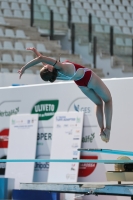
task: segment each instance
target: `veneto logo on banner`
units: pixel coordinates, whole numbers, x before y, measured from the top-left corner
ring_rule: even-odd
[[[74,110],[78,112],[83,112],[87,115],[91,115],[92,110],[91,106],[88,105],[88,99],[86,98],[81,98],[77,99],[73,102],[71,104],[68,109],[69,111]]]
[[[95,110],[94,107],[94,103],[89,100],[88,98],[84,97],[82,98],[78,98],[71,102],[71,103],[68,107],[68,111],[83,112],[84,114],[83,126],[86,127],[84,126],[89,127],[97,127],[97,122],[94,110]]]
[[[8,148],[8,139],[9,133],[9,129],[5,129],[1,131],[0,132],[0,148]]]
[[[44,101],[40,101],[35,104],[32,109],[31,113],[34,114],[39,114],[39,120],[47,120],[51,119],[54,115],[58,108],[59,101],[57,100],[48,100]]]
[[[93,173],[97,165],[97,163],[80,163],[79,166],[79,172],[78,177],[86,177]],[[80,159],[89,159],[87,160],[91,159],[89,160],[98,159],[98,156],[96,155],[92,156],[94,155],[88,156],[89,155],[85,156],[81,156]]]

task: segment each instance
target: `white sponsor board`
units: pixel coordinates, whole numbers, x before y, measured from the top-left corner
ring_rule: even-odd
[[[83,122],[83,112],[57,112],[54,117],[53,132],[52,145],[51,150],[50,159],[61,159],[59,160],[66,159],[79,159],[80,157],[80,152],[77,151],[77,155],[75,152],[76,155],[72,155],[74,154],[72,153],[78,149],[75,149],[74,145],[77,144],[77,148],[81,147],[82,134]],[[48,177],[48,182],[77,182],[79,163],[50,163],[50,165]]]
[[[89,100],[80,90],[75,83],[71,82],[61,83],[53,83],[42,85],[22,86],[18,87],[0,88],[0,112],[5,112],[0,115],[0,132],[2,133],[4,129],[9,129],[9,117],[4,114],[8,112],[15,114],[10,111],[16,109],[15,101],[17,101],[17,107],[19,107],[19,111],[17,114],[28,113],[32,113],[35,111],[39,111],[35,113],[39,115],[39,128],[41,128],[42,135],[46,133],[47,136],[49,132],[52,136],[53,130],[53,117],[55,112],[76,111],[78,112],[83,110],[85,113],[84,118],[85,118],[83,130],[82,148],[98,148],[113,149],[128,150],[133,151],[133,147],[132,143],[133,137],[133,96],[132,92],[133,82],[133,78],[123,78],[119,79],[113,79],[103,80],[109,89],[112,95],[113,101],[113,114],[111,134],[110,143],[104,143],[99,136],[99,132],[100,130],[98,126],[95,114],[95,107],[94,103]],[[92,163],[84,166],[86,167],[80,166],[79,175],[78,181],[82,181],[87,182],[92,181],[96,182],[106,181],[106,177],[105,172],[107,171],[114,170],[114,165],[110,165],[98,164]],[[36,157],[41,155],[45,156],[50,157],[51,141],[50,137],[38,137],[37,144],[38,142]],[[34,181],[47,181],[48,165],[46,162],[46,165],[41,165],[35,173]],[[118,155],[109,155],[105,154],[91,153],[82,153],[82,157],[89,158],[93,157],[99,159],[117,159]],[[129,199],[124,197],[108,197],[108,199],[114,200]],[[107,199],[106,195],[97,197],[101,200]],[[98,199],[94,196],[90,196],[91,199]],[[47,152],[43,153],[46,146]],[[45,169],[45,177],[44,175],[44,171]],[[41,167],[44,169],[42,171]],[[7,106],[3,105],[6,104]]]
[[[54,115],[53,132],[52,143],[51,150],[50,159],[61,159],[59,160],[66,159],[70,159],[74,160],[80,158],[80,153],[77,149],[81,147],[82,134],[83,124],[83,112],[58,112]],[[73,163],[75,162],[71,163],[50,163],[50,166],[48,176],[48,182],[77,182],[78,175],[79,163]],[[65,195],[65,198],[62,193],[61,198],[62,199],[70,200],[72,199],[73,200],[75,196],[74,194]],[[75,148],[75,143],[76,144],[76,150]]]
[[[10,118],[10,126],[9,139],[8,146],[7,159],[16,159],[14,160],[21,159],[35,159],[36,153],[37,130],[38,128],[38,114],[33,114],[35,115],[29,114],[23,114],[19,115],[12,115]],[[15,163],[9,162],[6,165],[6,171],[5,176],[8,178],[14,178],[15,180],[15,189],[19,189],[19,183],[22,182],[33,182],[34,166],[35,163],[31,162],[26,163],[22,162]]]

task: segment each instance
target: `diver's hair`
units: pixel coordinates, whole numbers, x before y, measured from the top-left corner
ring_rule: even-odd
[[[40,75],[43,80],[46,81],[54,82],[55,81],[58,74],[58,72],[56,68],[55,67],[51,73],[48,69],[44,68],[40,71]]]

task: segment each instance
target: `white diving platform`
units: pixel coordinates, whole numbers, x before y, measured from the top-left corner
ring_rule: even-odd
[[[52,192],[67,193],[81,194],[88,195],[102,195],[121,196],[128,196],[132,197],[133,195],[133,182],[130,183],[126,182],[122,184],[118,184],[117,182],[111,182],[113,183],[106,182],[96,183],[92,182],[87,183],[81,182],[77,183],[20,183],[20,189],[23,190],[40,190]]]
[[[124,171],[106,172],[106,176],[108,181],[111,181],[109,182],[95,182],[97,183],[92,182],[84,183],[86,182],[70,183],[24,183],[20,183],[20,190],[41,190],[50,192],[69,193],[79,194],[88,195],[96,195],[96,196],[100,195],[121,196],[126,196],[131,197],[132,200],[133,200],[133,160],[86,160],[86,162],[91,163],[97,163],[112,164],[121,163],[125,165],[128,164],[127,166],[130,166],[129,171]],[[133,156],[133,152],[129,151],[114,150],[106,149],[78,149],[78,151],[86,151],[92,153],[92,152],[112,154],[116,154],[129,156]],[[85,160],[76,160],[78,163],[83,162],[83,164]],[[60,162],[64,162],[64,160],[60,160]],[[67,161],[65,162],[71,162],[69,161],[65,160]],[[75,162],[75,160],[72,161]]]

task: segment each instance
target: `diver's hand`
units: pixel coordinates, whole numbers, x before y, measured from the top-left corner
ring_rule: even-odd
[[[23,74],[25,70],[25,67],[24,66],[18,71],[19,75],[19,79],[21,79],[21,77]]]
[[[27,49],[26,47],[26,50],[30,50],[34,52],[35,54],[37,52],[36,48],[32,47],[28,47]]]

